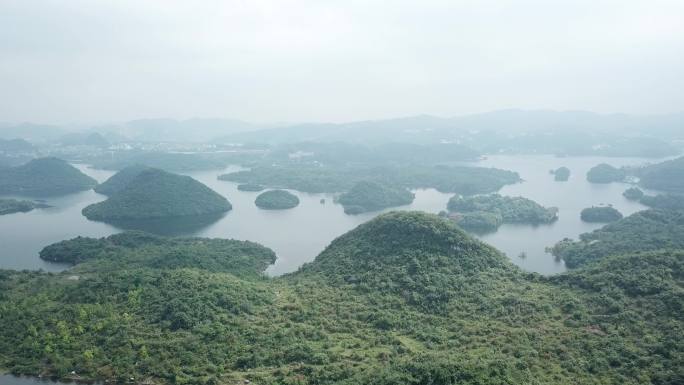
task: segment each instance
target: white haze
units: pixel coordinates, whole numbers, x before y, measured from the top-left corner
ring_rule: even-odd
[[[448,116],[507,108],[578,110],[648,114],[681,111],[684,93],[684,0],[462,1],[268,1],[2,0],[0,9],[0,121],[13,122],[29,121],[49,123],[121,121],[146,117],[228,117],[255,122],[344,121],[421,114]]]

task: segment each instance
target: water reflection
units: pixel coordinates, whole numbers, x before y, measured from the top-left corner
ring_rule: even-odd
[[[220,220],[230,213],[216,213],[212,214],[167,218],[140,219],[132,220],[105,220],[103,222],[123,230],[137,230],[165,236],[179,236],[198,233]]]

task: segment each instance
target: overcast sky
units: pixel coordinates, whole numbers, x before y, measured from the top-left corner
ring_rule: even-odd
[[[147,117],[226,117],[258,122],[281,121],[342,121],[403,116],[423,113],[449,116],[507,108],[581,109],[601,112],[662,113],[684,111],[684,0],[596,0],[350,1],[326,1],[248,0],[242,1],[98,0],[0,0],[0,122],[28,121],[50,123],[119,121]]]

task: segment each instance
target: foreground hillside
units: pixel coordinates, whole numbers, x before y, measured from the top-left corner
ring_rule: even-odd
[[[261,384],[682,384],[684,375],[684,319],[684,252],[675,250],[616,256],[552,279],[520,271],[495,249],[470,237],[447,220],[429,214],[394,212],[377,217],[333,241],[319,256],[296,273],[272,279],[257,274],[274,258],[265,248],[247,242],[160,238],[137,233],[127,233],[100,240],[80,238],[45,249],[43,256],[77,264],[61,274],[35,272],[0,271],[0,367],[21,374],[108,380],[171,384],[232,384],[249,382]]]

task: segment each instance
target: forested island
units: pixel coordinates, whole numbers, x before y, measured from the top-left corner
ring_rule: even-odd
[[[463,228],[475,231],[488,231],[497,229],[502,223],[540,224],[554,222],[558,217],[558,209],[554,207],[546,208],[527,198],[502,196],[497,194],[468,197],[455,196],[450,199],[447,206],[451,217]]]
[[[559,167],[558,169],[550,171],[552,175],[553,173],[555,181],[568,181],[571,173],[570,169],[566,167]]]
[[[293,208],[299,205],[300,201],[296,195],[284,190],[272,190],[259,194],[255,200],[255,205],[261,209],[272,210],[280,210]]]
[[[623,196],[627,199],[631,200],[635,200],[637,201],[644,197],[644,192],[640,189],[636,187],[631,187],[623,192]]]
[[[149,169],[141,172],[120,190],[115,192],[105,201],[88,206],[83,209],[83,215],[92,220],[110,221],[125,220],[132,220],[197,216],[222,213],[231,210],[232,206],[227,199],[191,177],[174,174],[157,169]]]
[[[514,172],[491,168],[456,166],[424,166],[420,165],[392,166],[346,166],[338,165],[330,166],[310,165],[257,166],[251,169],[220,175],[218,179],[240,183],[258,184],[274,188],[290,189],[312,193],[341,193],[351,190],[356,183],[369,180],[387,185],[404,187],[408,189],[425,188],[433,188],[439,191],[457,193],[465,195],[494,192],[505,185],[520,182],[520,176]]]
[[[684,256],[682,250],[635,254],[633,250],[615,249],[603,261],[551,278],[521,271],[497,250],[467,235],[448,220],[424,213],[396,212],[379,216],[334,240],[316,259],[295,273],[272,279],[260,274],[275,254],[250,242],[161,238],[138,233],[123,233],[104,239],[75,239],[46,248],[41,256],[77,264],[63,273],[28,271],[0,271],[0,352],[0,368],[15,374],[109,382],[135,382],[165,384],[347,384],[545,384],[646,383],[676,385],[684,378],[681,362],[684,348],[679,342],[684,324],[681,314]]]
[[[343,205],[345,213],[350,214],[358,214],[371,211],[381,210],[385,208],[411,204],[416,196],[413,193],[402,187],[393,187],[370,181],[360,181],[353,186],[350,190],[340,195],[337,202]]]
[[[623,216],[618,210],[611,206],[595,206],[583,209],[580,214],[581,220],[587,222],[604,222],[602,223],[613,222],[623,218]]]
[[[63,160],[55,158],[41,158],[32,160],[25,164],[18,166],[6,168],[0,168],[0,194],[8,195],[13,194],[27,196],[46,196],[66,194],[91,189],[97,185],[97,181],[83,173]]]
[[[568,267],[575,268],[583,265],[589,262],[601,259],[609,255],[618,255],[643,251],[650,251],[660,249],[684,249],[684,211],[644,210],[633,214],[592,232],[581,234],[578,241],[566,239],[558,243],[549,250],[554,255],[563,259]]]
[[[258,184],[247,183],[243,183],[245,184],[240,184],[236,187],[239,191],[258,192],[262,191],[266,188],[262,185]]]
[[[21,212],[28,212],[36,208],[44,208],[49,207],[48,205],[32,201],[24,200],[8,199],[0,198],[0,215],[3,215]]]
[[[591,183],[598,183],[602,184],[606,183],[619,182],[624,180],[627,175],[625,170],[616,168],[608,164],[602,163],[590,169],[587,174],[587,180]]]

